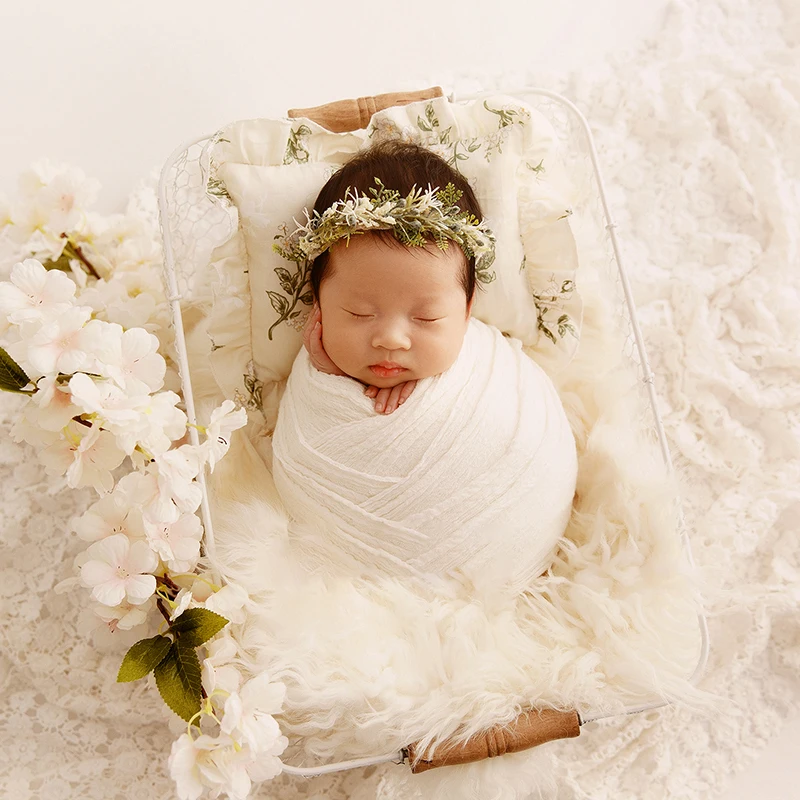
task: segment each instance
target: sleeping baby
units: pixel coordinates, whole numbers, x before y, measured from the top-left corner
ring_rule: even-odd
[[[419,579],[422,583],[458,572],[504,584],[516,593],[546,568],[569,520],[577,477],[576,445],[558,394],[545,372],[523,352],[521,342],[470,316],[478,284],[492,279],[493,239],[469,184],[439,156],[417,145],[393,140],[363,151],[332,176],[319,194],[312,219],[295,234],[294,243],[309,254],[314,305],[304,331],[304,343],[287,382],[273,438],[274,479],[289,519],[289,535],[301,558],[312,569]]]

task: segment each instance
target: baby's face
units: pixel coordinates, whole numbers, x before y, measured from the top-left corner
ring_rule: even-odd
[[[360,381],[383,388],[440,374],[449,368],[459,355],[468,324],[472,301],[467,305],[464,291],[459,280],[465,254],[453,241],[444,253],[433,244],[422,247],[396,247],[366,233],[336,242],[329,252],[329,275],[322,282],[319,295],[324,349],[339,369]],[[399,365],[403,370],[379,368],[384,361]]]

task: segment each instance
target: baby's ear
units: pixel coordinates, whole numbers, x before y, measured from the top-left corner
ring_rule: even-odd
[[[466,316],[469,317],[473,306],[475,297],[474,291],[472,297],[469,301],[467,305],[467,311]]]

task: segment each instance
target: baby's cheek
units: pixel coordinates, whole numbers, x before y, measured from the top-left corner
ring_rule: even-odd
[[[324,349],[333,362],[343,371],[348,372],[348,366],[351,366],[354,359],[354,355],[356,351],[356,344],[353,336],[339,326],[331,326],[330,331],[323,326],[323,336],[322,341]]]

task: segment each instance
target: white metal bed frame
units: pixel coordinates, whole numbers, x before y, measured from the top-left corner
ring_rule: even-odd
[[[635,344],[641,381],[646,387],[653,422],[664,461],[671,476],[674,469],[657,403],[654,381],[638,321],[632,292],[624,265],[614,222],[610,208],[589,123],[579,109],[562,95],[536,87],[523,87],[501,93],[523,99],[530,97],[544,99],[567,111],[572,120],[585,135],[588,154],[596,183],[603,216],[626,305]],[[170,227],[168,187],[177,164],[186,157],[191,148],[204,143],[201,159],[213,141],[213,135],[199,137],[181,145],[169,157],[162,168],[158,190],[159,215],[163,238],[165,283],[171,310],[181,379],[192,445],[199,445],[194,402],[180,302],[183,297],[178,285],[173,232]],[[404,763],[407,755],[404,750],[380,756],[356,759],[312,768],[302,768],[283,765],[284,772],[298,776],[308,777],[388,762]],[[202,488],[201,514],[204,526],[204,545],[207,551],[215,551],[214,535],[204,472],[197,477]],[[698,682],[706,666],[709,653],[709,641],[707,620],[701,609],[698,614],[701,636],[701,651],[698,662],[689,680],[693,685]],[[628,715],[669,705],[672,701],[657,701],[627,708],[622,712],[579,717],[580,725],[603,718]],[[691,567],[695,566],[683,512],[678,497],[677,510],[684,552]],[[480,92],[457,98],[452,94],[447,97],[452,102],[478,100],[498,92]]]

